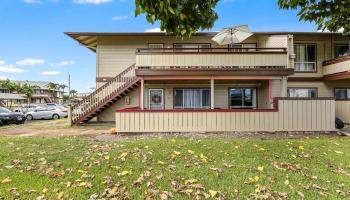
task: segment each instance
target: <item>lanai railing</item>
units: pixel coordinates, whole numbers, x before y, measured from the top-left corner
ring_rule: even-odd
[[[136,67],[141,68],[159,69],[174,68],[204,67],[209,68],[287,68],[289,62],[287,48],[162,48],[156,49],[146,48],[136,49]]]
[[[71,123],[78,123],[82,121],[82,120],[102,106],[108,103],[113,98],[118,94],[124,90],[132,83],[136,80],[135,71],[135,63],[129,67],[96,90],[94,92],[87,96],[81,101],[75,104],[70,107],[70,119]]]

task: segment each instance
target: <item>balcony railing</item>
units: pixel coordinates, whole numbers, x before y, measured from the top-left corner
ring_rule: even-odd
[[[287,48],[164,48],[154,49],[144,48],[136,50],[136,66],[140,68],[164,69],[165,68],[190,68],[194,67],[217,68],[288,68],[288,63]]]
[[[345,55],[347,56],[343,56],[333,59],[323,62],[323,74],[326,75],[336,74],[339,73],[346,72],[350,71],[350,55]]]

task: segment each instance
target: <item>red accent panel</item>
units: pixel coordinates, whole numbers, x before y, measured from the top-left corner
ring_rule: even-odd
[[[192,78],[194,77],[190,78],[176,78],[169,77],[165,78],[142,78],[145,80],[212,80],[210,79],[219,80],[271,80],[271,78]]]
[[[217,109],[193,110],[179,110],[173,109],[175,110],[140,110],[126,109],[122,109],[120,110],[116,110],[116,112],[276,112],[279,110],[275,109],[262,109],[258,110],[248,109],[247,110],[241,109],[230,109],[232,110],[226,109]]]

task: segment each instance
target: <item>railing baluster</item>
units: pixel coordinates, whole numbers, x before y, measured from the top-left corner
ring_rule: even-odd
[[[129,67],[113,78],[113,79],[106,83],[89,95],[83,98],[83,100],[71,106],[72,111],[71,116],[72,123],[75,123],[79,121],[82,121],[85,116],[98,107],[102,105],[114,95],[118,90],[118,92],[129,83],[133,80],[136,79],[135,74],[135,63],[133,65]],[[131,74],[131,76],[128,75]]]

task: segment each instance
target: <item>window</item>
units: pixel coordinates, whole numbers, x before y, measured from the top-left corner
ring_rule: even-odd
[[[242,108],[249,109],[256,108],[256,89],[254,88],[231,88],[229,91],[229,103],[230,109],[237,108]]]
[[[175,51],[190,52],[207,51],[208,51],[211,46],[211,44],[207,43],[176,43],[178,44],[173,44],[173,47],[177,50]]]
[[[288,97],[297,98],[316,98],[317,96],[317,89],[315,88],[289,88],[287,89]]]
[[[245,43],[247,44],[241,43],[243,44],[229,44],[228,47],[230,48],[234,48],[229,50],[231,51],[235,51],[239,52],[246,51],[256,51],[257,45],[258,44],[252,43]],[[249,49],[245,49],[246,48],[251,48]],[[241,48],[242,48],[244,49],[240,49]]]
[[[164,48],[164,44],[162,43],[149,43],[148,46],[148,48],[155,49],[160,48]]]
[[[298,72],[316,72],[316,66],[317,68],[316,61],[316,45],[312,44],[299,44],[294,46],[296,57],[294,64],[295,62],[295,71]]]
[[[335,91],[335,99],[338,100],[350,100],[350,89],[346,88],[336,88]]]
[[[174,108],[177,109],[209,109],[210,107],[210,93],[209,89],[175,89],[174,92]]]
[[[349,54],[349,48],[350,44],[334,44],[334,57],[336,58],[340,56],[343,56]]]

